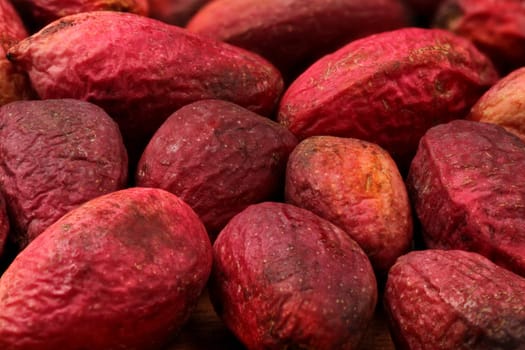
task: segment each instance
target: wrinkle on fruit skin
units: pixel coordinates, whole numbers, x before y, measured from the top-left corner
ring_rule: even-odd
[[[190,31],[238,46],[260,54],[278,67],[285,76],[292,78],[318,58],[353,40],[375,33],[410,26],[409,12],[402,2],[397,0],[311,0],[307,2],[296,0],[287,1],[275,0],[258,1],[214,0],[196,13],[187,26]]]
[[[97,11],[68,16],[60,20],[75,24],[45,35],[45,31],[60,25],[59,20],[10,49],[9,53],[11,61],[27,70],[36,91],[42,99],[69,97],[89,101],[105,109],[119,124],[131,158],[138,160],[147,142],[168,116],[181,107],[198,100],[214,98],[230,101],[264,116],[271,116],[284,89],[281,74],[267,61],[255,54],[236,47],[192,34],[185,30],[156,20],[128,13]]]
[[[470,40],[493,61],[503,75],[524,65],[525,61],[525,28],[525,8],[520,0],[449,0],[444,2],[435,16],[434,26],[445,29]]]
[[[239,106],[225,101],[213,100],[204,100],[193,103],[181,108],[171,115],[155,134],[146,148],[139,162],[135,178],[138,186],[163,188],[177,195],[192,207],[202,219],[211,237],[215,237],[233,216],[251,204],[272,199],[279,195],[288,156],[298,142],[292,133],[279,124]]]
[[[494,264],[479,254],[456,250],[445,251],[437,250],[426,250],[407,254],[400,258],[390,271],[384,298],[385,306],[397,345],[402,349],[518,349],[524,344],[525,316],[525,279]]]
[[[131,188],[99,197],[70,212],[49,228],[22,251],[0,279],[0,347],[4,349],[32,349],[47,350],[64,348],[115,349],[151,349],[163,346],[189,317],[205,285],[211,269],[212,255],[211,245],[205,230],[195,213],[177,197],[160,189]]]
[[[309,210],[339,226],[358,242],[368,256],[376,272],[386,273],[397,257],[405,253],[410,247],[412,239],[412,221],[409,201],[404,182],[395,164],[387,152],[376,145],[361,140],[328,136],[313,136],[302,141],[293,151],[288,162],[285,189],[285,198],[287,202]]]
[[[65,1],[61,0],[13,0],[13,4],[34,27],[30,29],[34,32],[39,30],[48,24],[63,17],[84,12],[99,11],[110,11],[127,12],[147,16],[149,12],[149,5],[147,0],[69,0]]]
[[[225,323],[249,349],[286,348],[351,349],[356,347],[373,314],[377,296],[376,280],[370,264],[361,248],[343,231],[327,221],[306,210],[288,204],[267,202],[250,206],[232,219],[218,237],[214,245],[215,262],[210,291],[214,305]]]
[[[66,100],[20,101],[11,103],[0,108],[0,176],[1,188],[7,201],[7,207],[13,226],[12,238],[21,248],[26,245],[65,213],[92,198],[123,188],[127,181],[127,156],[117,124],[99,107],[85,102],[65,99]]]
[[[497,263],[521,275],[525,275],[525,185],[525,144],[518,138],[497,125],[459,120],[432,128],[421,140],[418,152],[412,163],[407,180],[407,188],[423,230],[423,237],[428,247],[444,249],[463,249],[477,252]]]
[[[388,151],[402,170],[407,168],[416,150],[419,140],[429,128],[437,124],[465,117],[471,107],[483,93],[497,80],[498,76],[491,62],[468,41],[451,33],[436,29],[406,28],[373,35],[356,40],[317,61],[292,83],[281,100],[277,119],[286,126],[301,140],[309,136],[326,135],[357,138],[376,143]]]

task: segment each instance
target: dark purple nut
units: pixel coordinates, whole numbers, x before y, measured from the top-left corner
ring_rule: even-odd
[[[197,12],[187,26],[190,31],[238,46],[260,54],[279,68],[286,77],[293,78],[318,58],[335,50],[353,40],[375,33],[406,27],[410,25],[410,16],[402,0],[307,0],[263,0],[214,0]]]
[[[193,15],[203,6],[211,0],[176,0],[178,1],[170,0],[148,0],[149,8],[149,16],[170,24],[181,26],[184,26]]]
[[[128,171],[127,156],[117,124],[100,108],[90,103],[71,99],[51,100],[18,101],[7,104],[0,108],[0,187],[5,196],[7,207],[13,226],[13,239],[22,248],[59,218],[67,212],[90,199],[123,188],[126,184]]]
[[[143,153],[137,168],[136,182],[138,186],[163,188],[177,195],[192,207],[203,221],[211,236],[215,237],[233,216],[251,204],[273,199],[281,195],[288,156],[297,143],[295,136],[283,126],[277,123],[232,103],[218,100],[203,100],[185,106],[171,115],[155,134]]]

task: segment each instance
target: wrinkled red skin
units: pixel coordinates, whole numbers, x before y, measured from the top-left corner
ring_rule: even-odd
[[[330,221],[346,231],[364,250],[376,271],[385,275],[398,257],[408,251],[411,245],[413,229],[410,205],[404,182],[394,162],[387,152],[376,145],[361,140],[326,136],[318,136],[305,139],[291,153],[287,166],[285,190],[286,202],[305,208]]]
[[[385,291],[384,301],[396,349],[430,349],[434,350],[465,349],[491,350],[496,349],[522,349],[525,341],[525,279],[493,263],[479,254],[457,250],[425,250],[412,252],[400,258],[390,271]]]
[[[460,120],[432,128],[421,140],[418,151],[410,168],[407,180],[407,188],[416,213],[421,223],[425,242],[429,248],[452,249],[460,249],[478,252],[493,261],[525,277],[525,144],[518,138],[497,125]]]
[[[214,267],[210,284],[210,296],[216,310],[230,330],[241,340],[248,349],[355,349],[374,312],[377,296],[376,282],[372,268],[364,252],[345,232],[329,222],[306,210],[282,203],[267,202],[250,206],[231,220],[214,243]]]
[[[316,135],[327,135],[358,138],[378,144],[389,152],[404,173],[417,149],[418,141],[431,126],[465,117],[473,104],[499,78],[490,61],[465,39],[448,32],[436,29],[405,28],[399,30],[372,35],[354,42],[319,60],[293,82],[282,98],[277,119],[300,139]]]
[[[23,101],[12,102],[0,108],[0,186],[6,200],[8,211],[14,227],[13,239],[22,248],[68,211],[93,198],[123,188],[127,180],[127,156],[118,127],[114,121],[100,108],[87,102],[68,99],[63,100]]]
[[[493,61],[500,71],[504,74],[525,65],[525,6],[521,0],[449,0],[444,2],[437,14],[434,22],[435,26],[451,31],[470,40]]]
[[[191,31],[239,46],[260,54],[278,67],[285,76],[295,77],[314,61],[325,54],[331,52],[353,40],[375,33],[410,26],[410,17],[405,7],[400,0],[311,0],[307,1],[301,0],[284,1],[280,0],[247,0],[243,1],[233,0],[215,0],[206,5],[192,18],[186,27]]]
[[[293,134],[279,124],[232,103],[218,100],[203,100],[183,107],[170,116],[153,137],[144,152],[137,167],[136,180],[137,186],[162,188],[176,194],[193,208],[200,217],[213,238],[233,216],[251,204],[273,199],[281,193],[288,156],[298,142]]]
[[[200,8],[211,0],[149,0],[149,9],[150,17],[158,19],[164,22],[180,26],[184,26],[188,21]]]
[[[22,251],[0,279],[0,349],[7,350],[105,349],[158,349],[169,340],[186,320],[193,309],[205,285],[211,269],[212,259],[211,245],[205,230],[197,215],[182,201],[168,192],[158,189],[131,188],[99,197],[70,212],[49,228]]]
[[[83,12],[96,11],[118,11],[134,13],[144,16],[147,16],[149,12],[148,0],[12,0],[15,7],[19,10],[26,22],[31,24],[31,30],[35,31],[40,29],[44,26],[62,17]]]
[[[10,225],[9,220],[6,209],[5,201],[2,195],[0,195],[0,257],[1,257],[5,248],[6,241],[10,230]],[[1,274],[2,270],[1,272],[0,270],[0,276]]]
[[[228,100],[268,117],[274,110],[283,88],[283,82],[279,72],[267,61],[250,52],[192,34],[183,29],[141,16],[128,13],[101,11],[69,16],[55,22],[10,49],[8,55],[10,60],[27,70],[36,91],[42,99],[71,97],[92,102],[102,107],[118,122],[131,158],[139,158],[145,146],[153,134],[166,118],[179,108],[194,101],[210,98]]]
[[[6,53],[9,48],[20,40],[24,39],[28,35],[23,23],[18,14],[8,0],[0,0],[0,106],[13,101],[18,100],[29,99],[33,94],[28,77],[21,69],[17,68],[10,62],[6,59]]]
[[[476,103],[472,108],[466,119],[477,121],[497,124],[519,137],[525,142],[525,67],[516,70],[501,79],[488,90]]]

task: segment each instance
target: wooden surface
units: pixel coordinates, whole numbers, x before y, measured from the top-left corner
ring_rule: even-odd
[[[244,350],[244,348],[227,329],[215,313],[212,307],[206,292],[200,299],[199,304],[189,320],[173,343],[166,350]],[[378,309],[374,319],[363,340],[360,348],[363,350],[391,350],[395,349],[389,334],[385,318],[381,309]]]

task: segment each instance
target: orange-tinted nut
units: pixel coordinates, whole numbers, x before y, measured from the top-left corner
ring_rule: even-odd
[[[362,140],[324,136],[315,136],[304,140],[293,151],[288,162],[286,177],[285,194],[287,202],[309,210],[330,221],[346,231],[364,250],[377,272],[386,273],[395,260],[410,248],[412,240],[412,220],[410,206],[404,182],[394,162],[388,153],[377,145]]]
[[[500,80],[484,94],[472,108],[467,118],[471,120],[497,124],[519,137],[525,142],[525,68],[519,68]]]
[[[7,60],[6,55],[7,50],[20,40],[24,39],[28,35],[23,23],[18,14],[13,7],[9,0],[0,0],[0,106],[16,100],[22,100],[32,98],[33,94],[28,77],[24,71]]]

